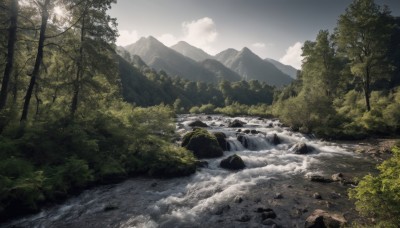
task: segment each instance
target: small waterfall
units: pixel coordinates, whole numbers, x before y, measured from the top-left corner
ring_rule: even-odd
[[[271,146],[267,139],[264,135],[259,134],[255,135],[250,135],[244,134],[246,135],[239,135],[237,138],[237,140],[241,143],[243,147],[249,150],[256,151],[258,150],[269,149],[271,148]]]
[[[228,144],[229,142],[230,147],[230,151],[244,151],[245,149],[242,144],[242,143],[237,140],[236,138],[231,137],[227,139]]]

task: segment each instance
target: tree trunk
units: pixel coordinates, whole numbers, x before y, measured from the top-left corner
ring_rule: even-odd
[[[0,95],[0,111],[4,109],[6,105],[7,100],[8,90],[9,83],[13,68],[14,60],[14,53],[16,41],[17,29],[18,15],[19,7],[18,0],[12,0],[11,2],[10,19],[9,34],[8,32],[7,58],[6,56],[7,61],[6,66],[4,72],[1,88]]]
[[[74,89],[73,96],[71,104],[71,117],[73,118],[78,108],[78,104],[80,89],[80,85],[83,72],[83,45],[85,37],[85,16],[87,15],[83,15],[82,19],[81,34],[80,41],[79,58],[77,62],[77,72],[75,80],[73,84],[74,85]],[[86,11],[83,13],[86,14]]]
[[[371,95],[370,86],[370,73],[368,67],[366,71],[366,76],[364,84],[364,93],[366,105],[367,112],[369,112],[371,110],[370,101],[370,93]]]
[[[39,76],[40,68],[43,58],[43,52],[44,46],[45,36],[49,14],[47,8],[50,2],[50,0],[45,0],[42,11],[42,18],[40,30],[40,34],[38,48],[36,59],[34,67],[28,89],[26,93],[23,109],[20,122],[25,122],[27,119],[29,108],[30,102],[35,85],[37,77]]]

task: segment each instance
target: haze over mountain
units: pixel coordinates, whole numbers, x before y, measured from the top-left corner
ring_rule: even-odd
[[[202,66],[215,74],[219,81],[223,79],[229,81],[238,81],[242,80],[242,77],[240,75],[228,68],[218,61],[214,59],[207,59],[201,62],[201,64]]]
[[[264,60],[269,62],[271,63],[281,71],[294,79],[298,78],[297,77],[297,72],[298,70],[293,67],[289,65],[286,65],[276,60],[268,58],[264,59]]]
[[[135,43],[127,46],[124,48],[132,55],[136,55],[140,56],[143,61],[149,66],[157,70],[163,70],[171,76],[178,76],[189,80],[196,81],[201,81],[215,83],[217,82],[217,79],[213,73],[203,68],[200,64],[193,60],[167,47],[152,36],[146,38],[142,38]]]
[[[183,55],[192,59],[199,62],[203,61],[207,59],[213,59],[214,57],[210,55],[201,49],[193,46],[188,43],[184,41],[181,41],[176,44],[170,47],[172,49],[182,54]]]
[[[240,75],[245,79],[249,80],[253,79],[266,82],[271,85],[278,86],[282,86],[290,83],[293,79],[289,76],[281,71],[271,63],[263,60],[258,56],[252,52],[248,48],[244,48],[240,51],[232,49],[228,49],[216,55],[215,58],[226,66]]]

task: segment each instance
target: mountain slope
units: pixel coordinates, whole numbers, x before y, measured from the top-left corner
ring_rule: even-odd
[[[162,70],[172,76],[177,76],[193,81],[202,81],[212,83],[216,83],[217,79],[213,73],[203,68],[200,64],[193,60],[167,47],[152,36],[146,38],[142,38],[135,43],[127,46],[124,48],[132,55],[136,55],[140,56],[147,65],[157,70]]]
[[[201,64],[202,66],[215,74],[219,81],[224,80],[231,81],[231,82],[235,81],[239,81],[243,79],[242,78],[240,75],[228,68],[218,61],[213,59],[207,59],[201,62]]]
[[[297,69],[289,65],[286,65],[276,60],[268,58],[264,59],[264,60],[271,63],[281,71],[286,74],[295,79],[297,78]]]
[[[181,41],[176,44],[170,47],[172,49],[183,55],[192,59],[199,62],[208,59],[213,59],[213,56],[210,55],[201,49],[195,47],[191,45],[184,41]]]
[[[271,63],[263,60],[258,56],[252,52],[247,48],[243,48],[240,52],[233,49],[229,49],[222,52],[216,55],[216,59],[232,70],[241,75],[244,79],[249,80],[253,79],[266,82],[271,85],[276,86],[283,86],[289,84],[293,79],[287,75],[282,72]]]

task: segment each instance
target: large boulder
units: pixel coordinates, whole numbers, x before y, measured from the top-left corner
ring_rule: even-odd
[[[224,159],[220,162],[220,166],[223,168],[233,170],[237,170],[245,168],[245,165],[243,161],[240,156],[239,156],[235,154],[234,155],[227,157],[229,158]]]
[[[188,124],[188,126],[193,127],[208,127],[208,125],[203,122],[199,120],[196,120]]]
[[[295,144],[292,148],[291,146],[290,151],[292,151],[296,154],[307,154],[311,151],[310,150],[306,144],[304,143],[299,143]]]
[[[228,126],[232,128],[234,128],[243,127],[246,123],[237,119],[233,120],[232,122],[230,122]]]
[[[191,151],[192,151],[197,158],[212,158],[219,157],[223,155],[223,151],[219,145],[216,137],[208,132],[207,130],[199,128],[195,128],[192,132],[188,133],[183,137],[182,146]]]
[[[347,222],[345,218],[342,215],[334,214],[329,213],[323,210],[317,209],[306,219],[305,226],[307,228],[322,228],[326,227],[333,228],[338,228],[343,227],[345,226]]]
[[[227,135],[226,137],[225,133],[221,132],[214,132],[213,134],[216,138],[218,142],[218,143],[224,152],[225,151],[230,151],[230,146],[227,140],[226,141]]]

